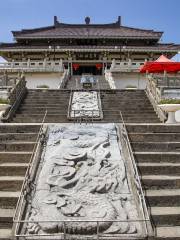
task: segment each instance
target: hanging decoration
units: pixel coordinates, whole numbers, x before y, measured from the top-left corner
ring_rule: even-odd
[[[78,67],[79,69],[80,65],[75,63],[73,64],[72,65],[72,66],[75,71],[78,70]]]
[[[103,65],[104,64],[99,63],[95,65],[98,70],[102,69]]]

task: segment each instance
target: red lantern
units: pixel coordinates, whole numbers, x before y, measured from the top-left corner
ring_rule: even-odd
[[[76,71],[80,66],[79,64],[72,64],[73,69]]]
[[[99,63],[95,65],[98,70],[100,70],[103,66],[103,64]]]

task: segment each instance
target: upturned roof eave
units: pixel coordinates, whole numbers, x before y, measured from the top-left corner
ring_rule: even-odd
[[[90,36],[85,35],[87,36],[82,35],[84,36],[35,36],[37,37],[29,36],[23,36],[15,37],[15,40],[22,40],[22,39],[26,40],[31,39],[35,40],[40,39],[100,39],[98,38],[105,39],[153,39],[158,40],[161,38],[158,36],[112,36],[114,35],[110,36],[101,36],[103,35],[98,36],[88,35]]]

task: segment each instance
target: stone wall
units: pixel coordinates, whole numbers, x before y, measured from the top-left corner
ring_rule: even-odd
[[[146,87],[146,80],[144,75],[140,75],[139,73],[113,73],[114,82],[117,89],[124,89],[128,86],[130,85],[134,86],[138,89],[145,89]]]
[[[59,86],[61,80],[62,74],[63,73],[27,73],[25,74],[27,83],[27,88],[31,89],[35,89],[40,85],[45,85],[49,86],[50,89],[57,89]]]

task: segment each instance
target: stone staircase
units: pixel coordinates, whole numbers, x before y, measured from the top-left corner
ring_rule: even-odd
[[[13,216],[18,198],[20,194],[20,190],[22,185],[27,167],[31,156],[40,126],[36,125],[31,125],[1,124],[0,127],[0,239],[11,239],[12,235],[11,233],[12,229]]]
[[[147,124],[127,124],[127,128],[130,140],[138,166],[145,192],[147,202],[150,208],[151,216],[156,229],[157,237],[156,239],[180,239],[180,125]]]
[[[80,80],[82,76],[74,75],[75,76],[71,76],[70,81],[69,79],[65,87],[67,89],[83,89],[82,84],[81,85]],[[97,90],[98,89],[110,89],[109,83],[106,80],[104,76],[105,75],[96,75],[98,76],[94,76],[94,78],[98,79],[98,84],[93,85],[93,89]]]
[[[180,137],[180,125],[168,125],[160,124],[159,120],[143,90],[105,90],[101,92],[102,107],[104,111],[104,118],[101,122],[121,122],[120,110],[126,123],[126,124],[134,155],[138,165],[148,205],[150,209],[152,219],[156,228],[157,236],[155,239],[180,239]],[[10,239],[13,215],[24,177],[32,152],[40,125],[34,123],[40,123],[43,119],[45,111],[48,111],[45,122],[68,122],[67,118],[67,114],[70,94],[70,90],[29,90],[27,95],[23,102],[20,106],[13,120],[14,124],[1,124],[0,127],[0,239]]]
[[[21,123],[41,123],[43,120],[46,111],[47,109],[47,115],[45,121],[46,122],[67,122],[67,116],[70,93],[70,91],[68,90],[45,90],[47,91],[39,90],[29,90],[27,95],[26,97],[20,106],[20,107],[16,113],[15,117],[12,122]]]
[[[122,112],[125,122],[135,123],[136,122],[158,123],[160,122],[148,98],[143,90],[132,90],[134,91],[126,90],[101,90],[101,95],[102,107],[104,118],[100,122],[121,122],[121,118],[120,111]],[[44,115],[47,109],[47,115],[44,123],[55,123],[68,122],[67,116],[70,93],[70,90],[29,90],[27,95],[23,102],[20,106],[12,122],[21,123],[40,123],[43,121]]]
[[[153,108],[150,102],[145,93],[145,91],[141,90],[112,90],[110,91],[101,91],[101,96],[102,108],[104,112],[104,117],[103,121],[108,122],[119,122],[121,121],[120,112],[121,110],[123,117],[124,121],[128,123],[142,123],[140,122],[147,123],[159,123],[160,121]]]

